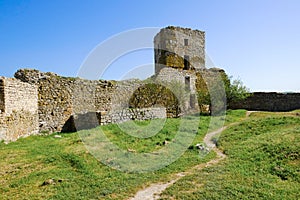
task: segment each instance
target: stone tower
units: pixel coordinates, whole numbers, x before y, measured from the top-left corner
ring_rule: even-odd
[[[185,90],[185,95],[184,102],[182,108],[181,108],[183,112],[195,111],[199,108],[197,100],[196,82],[197,78],[196,73],[204,70],[205,68],[205,32],[197,30],[193,30],[188,28],[185,28],[170,26],[160,30],[160,32],[154,37],[155,59],[155,70],[156,80],[164,82],[176,82],[184,86]]]
[[[178,27],[170,26],[160,30],[160,32],[156,35],[154,39],[155,57],[155,71],[156,75],[163,67],[168,67],[185,70],[199,70],[205,68],[205,32],[197,30],[193,30],[188,28],[184,28]]]

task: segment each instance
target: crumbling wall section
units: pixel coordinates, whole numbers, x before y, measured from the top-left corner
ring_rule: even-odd
[[[13,78],[5,78],[4,81],[4,96],[5,100],[4,107],[4,112],[7,113],[12,113],[12,111],[19,111],[23,110],[28,111],[34,114],[37,110],[37,104],[38,100],[37,98],[38,94],[37,91],[37,87]]]
[[[108,112],[111,110],[112,106],[112,101],[113,95],[116,89],[116,83],[115,81],[111,81],[101,80],[96,84],[95,95],[95,110],[98,111],[104,111]]]
[[[2,78],[0,78],[0,113],[4,112],[5,107],[4,96],[4,79]]]
[[[196,80],[196,88],[198,95],[198,104],[200,108],[201,112],[205,113],[206,112],[210,112],[211,115],[219,114],[223,113],[226,109],[227,102],[226,95],[226,84],[228,84],[229,80],[224,70],[217,68],[209,68],[211,69],[206,69],[200,70],[196,72],[197,79]]]
[[[39,116],[40,132],[60,132],[65,122],[66,122],[73,112],[72,99],[72,89],[69,87],[73,80],[57,77],[59,76],[48,74],[50,75],[39,80],[38,85],[39,98],[38,107]]]
[[[96,112],[100,110],[108,111],[111,109],[110,98],[114,90],[114,86],[113,82],[97,80],[94,81],[90,80],[85,80],[78,78],[61,77],[53,73],[44,73],[34,70],[23,69],[16,72],[15,77],[21,80],[38,86],[38,109],[40,132],[60,132],[73,114],[82,114],[90,112]]]
[[[2,107],[0,115],[0,140],[9,141],[14,141],[21,137],[23,137],[34,134],[37,134],[39,129],[38,126],[38,95],[37,86],[29,84],[13,78],[1,78],[0,82],[1,88]]]
[[[128,80],[118,81],[116,85],[116,89],[112,97],[112,110],[113,112],[117,112],[119,110],[128,109],[126,108],[131,108],[131,98],[135,93],[141,86],[145,85],[145,83],[139,80],[135,79],[132,79]],[[142,97],[141,100],[142,101],[143,101]]]
[[[44,73],[34,70],[23,69],[16,72],[15,77],[21,80],[38,86],[38,103],[39,125],[41,132],[59,132],[68,127],[68,121],[74,116],[94,112],[107,112],[109,117],[111,113],[116,113],[117,111],[129,108],[129,100],[130,96],[141,83],[139,80],[131,80],[116,82],[117,81],[95,80],[86,80],[78,78],[71,78],[58,76],[57,74],[51,73]]]
[[[39,133],[38,122],[38,117],[37,113],[32,113],[28,111],[14,111],[11,113],[1,113],[0,116],[0,140],[4,140],[5,142],[16,141],[17,139],[31,135],[37,134]]]

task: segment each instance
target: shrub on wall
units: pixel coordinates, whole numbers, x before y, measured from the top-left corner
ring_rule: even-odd
[[[173,91],[172,91],[167,87],[160,84],[150,83],[148,83],[143,85],[136,90],[134,92],[129,101],[129,106],[133,108],[146,108],[156,106],[161,106],[166,108],[168,117],[177,117],[180,112],[180,105],[179,98],[177,98]]]

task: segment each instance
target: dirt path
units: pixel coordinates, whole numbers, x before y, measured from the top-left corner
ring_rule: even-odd
[[[257,112],[259,111],[247,111],[246,114],[246,118],[250,116],[252,112],[253,113]]]
[[[213,137],[214,137],[222,133],[228,127],[239,123],[238,121],[237,123],[233,123],[227,126],[225,126],[217,130],[211,132],[205,135],[204,140],[203,140],[207,147],[212,150],[216,152],[217,156],[217,157],[209,161],[210,162],[200,164],[192,168],[185,172],[181,172],[176,174],[173,180],[166,183],[159,183],[153,184],[148,187],[137,192],[135,196],[129,200],[156,200],[160,198],[160,194],[167,188],[173,184],[181,178],[191,173],[192,170],[196,169],[200,170],[207,167],[214,165],[218,163],[226,157],[226,155],[216,147],[216,144],[212,141]],[[246,118],[250,116],[250,114],[254,111],[247,111],[246,114]]]
[[[154,200],[159,199],[161,193],[168,187],[177,181],[177,179],[176,179],[164,184],[154,184],[144,189],[139,191],[131,200]]]
[[[167,188],[171,185],[173,184],[181,178],[191,173],[190,171],[194,169],[196,169],[200,170],[206,167],[216,164],[226,157],[226,155],[216,148],[215,149],[216,145],[212,142],[212,138],[217,135],[224,131],[227,127],[225,126],[215,131],[211,132],[206,135],[204,139],[204,143],[211,149],[217,153],[217,157],[216,158],[209,161],[210,162],[200,164],[185,172],[183,172],[176,174],[173,180],[169,182],[165,183],[159,183],[153,184],[148,187],[137,192],[136,195],[132,198],[129,200],[156,200],[160,198],[160,194]]]

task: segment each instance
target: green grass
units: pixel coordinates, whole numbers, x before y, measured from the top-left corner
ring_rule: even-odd
[[[219,148],[223,150],[228,157],[216,165],[207,168],[200,171],[196,171],[192,174],[183,178],[166,190],[163,194],[162,199],[260,199],[300,199],[300,193],[299,191],[300,185],[300,119],[297,112],[285,113],[275,113],[262,112],[258,113],[252,113],[249,118],[236,125],[229,128],[222,133],[218,141]]]
[[[194,148],[190,148],[178,159],[173,163],[157,171],[139,174],[133,173],[125,173],[111,168],[103,164],[93,157],[85,147],[77,133],[61,134],[62,138],[56,138],[52,135],[44,136],[31,136],[8,144],[0,143],[0,199],[127,199],[143,187],[155,182],[165,182],[172,179],[173,175],[178,172],[184,171],[194,166],[208,161],[215,157],[215,152],[210,152],[207,156],[200,155],[198,150]],[[137,153],[150,152],[158,150],[165,147],[164,141],[173,141],[176,136],[181,119],[167,119],[166,123],[161,131],[154,136],[147,138],[136,138],[125,133],[116,125],[111,124],[103,127],[106,136],[115,144],[124,150],[133,150]],[[201,116],[199,126],[193,142],[193,145],[201,142],[207,131],[210,121],[209,116]],[[230,111],[226,120],[234,121],[238,121],[245,116],[245,111]],[[43,185],[44,181],[53,179],[55,184]],[[147,126],[149,121],[135,123],[141,126]],[[92,134],[100,128],[95,129],[83,132]],[[200,116],[191,116],[190,119],[192,120]]]
[[[143,187],[155,182],[164,182],[172,179],[174,174],[188,169],[198,164],[206,162],[215,157],[214,151],[204,157],[199,155],[199,151],[194,148],[190,148],[178,159],[173,163],[157,171],[139,174],[133,173],[125,173],[111,168],[103,164],[93,157],[85,147],[77,133],[61,134],[62,138],[56,138],[52,135],[44,136],[31,136],[8,144],[0,143],[0,199],[127,199]],[[161,149],[165,146],[164,142],[174,140],[178,130],[180,119],[167,119],[166,123],[162,130],[154,136],[147,138],[137,138],[129,135],[121,131],[117,125],[108,125],[103,127],[106,136],[114,143],[124,150],[130,149],[136,151],[136,153],[149,152]],[[211,119],[207,116],[201,116],[200,124],[198,126],[193,144],[201,142],[207,131]],[[55,184],[43,185],[44,181],[53,179]],[[231,112],[230,116],[236,120],[239,120],[235,113],[242,111]],[[149,124],[149,120],[144,122],[135,122],[141,126],[145,126]],[[100,128],[95,129],[83,132],[92,134]],[[190,116],[191,120],[200,116]]]
[[[233,123],[238,122],[243,119],[244,119],[246,114],[246,110],[227,110],[226,115],[226,119],[225,123],[226,125],[231,124]]]

